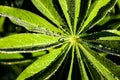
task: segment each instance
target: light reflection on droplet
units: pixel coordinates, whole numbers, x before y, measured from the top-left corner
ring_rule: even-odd
[[[100,45],[99,44],[99,48],[102,48],[104,46]]]
[[[64,40],[65,39],[61,38],[57,41],[62,42],[64,42]]]
[[[106,49],[111,50],[110,46],[109,48]]]

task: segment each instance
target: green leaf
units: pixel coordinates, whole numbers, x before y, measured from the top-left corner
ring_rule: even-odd
[[[111,9],[115,4],[117,1],[118,0],[103,0],[105,1],[101,0],[96,0],[91,7],[90,10],[88,18],[85,20],[84,24],[81,28],[79,32],[80,33],[85,31],[89,29],[90,28],[91,28],[104,18],[106,15]]]
[[[94,40],[104,37],[119,37],[120,36],[120,32],[117,30],[103,30],[103,31],[91,33],[92,34],[88,33],[90,34],[86,34],[80,37],[83,38],[85,40]],[[111,38],[114,40],[116,39]],[[82,35],[82,34],[81,33],[81,35]]]
[[[101,21],[96,25],[104,26],[103,27],[105,26],[107,29],[118,29],[119,30],[120,25],[119,20],[120,22],[120,14],[112,15],[108,14],[110,15],[108,15]]]
[[[23,59],[25,57],[20,54],[0,54],[0,60],[13,59]]]
[[[73,69],[74,58],[75,46],[73,46],[72,49],[72,53],[71,58],[72,56],[71,61],[70,67],[67,80],[71,80],[72,79],[72,75]]]
[[[84,62],[83,64],[82,55],[81,57],[82,53],[78,47],[77,45],[76,47],[76,53],[77,51],[76,55],[77,53],[77,58],[78,62],[81,75],[81,80],[89,80],[87,74],[86,70],[85,69]]]
[[[120,35],[119,37],[117,36],[111,36],[107,37],[101,37],[97,40],[111,40],[115,41],[119,40],[120,42]]]
[[[102,38],[102,40],[94,40],[88,41],[91,46],[92,47],[103,52],[105,52],[112,55],[120,56],[120,46],[119,48],[120,44],[120,38],[119,36],[119,40],[111,40],[113,38],[114,39],[115,37],[110,38],[112,37],[107,38],[109,37],[105,38]],[[103,41],[103,39],[104,39],[104,40]]]
[[[32,0],[33,3],[37,9],[49,19],[59,27],[63,30],[65,30],[61,27],[65,26],[65,21],[61,18],[60,14],[63,14],[61,13],[57,13],[60,12],[57,6],[58,6],[57,1],[51,0]],[[57,9],[56,10],[56,8],[57,8]],[[57,10],[58,10],[58,11],[57,12]]]
[[[83,41],[87,42],[89,44],[87,45],[91,45],[89,46],[100,51],[113,55],[120,56],[119,52],[120,54],[120,46],[119,48],[120,44],[120,32],[116,30],[105,30],[103,31],[94,33],[87,35],[83,37]]]
[[[50,36],[42,34],[36,34],[32,33],[34,34],[30,33],[32,34],[28,33],[23,33],[25,34],[17,34],[13,35],[0,39],[0,52],[6,52],[4,53],[9,52],[13,53],[20,52],[24,52],[22,53],[37,51],[44,50],[50,47],[54,47],[60,45],[61,43],[61,41],[57,41],[61,38],[58,37]]]
[[[5,53],[7,54],[0,54],[0,60],[5,60],[3,61],[9,60],[7,61],[11,60],[20,59],[24,59],[24,56],[23,55],[19,53],[13,54],[9,54]],[[31,58],[42,56],[46,54],[46,51],[40,51],[38,52],[34,52],[30,54],[33,55],[29,58],[33,57]]]
[[[118,4],[120,10],[120,0],[118,0],[117,4]]]
[[[6,6],[0,6],[0,15],[3,16],[8,17],[12,22],[16,24],[24,27],[30,31],[42,33],[47,34],[45,33],[52,34],[63,33],[63,31],[61,31],[61,30],[57,28],[53,25],[43,18],[35,14],[28,11],[16,8],[14,8]]]
[[[90,76],[92,80],[104,80],[104,77],[100,74],[102,73],[98,73],[100,72],[92,65],[91,64],[89,60],[84,56],[84,59],[83,59],[87,68],[87,69],[89,73],[87,74],[90,74],[89,78],[90,80]],[[82,54],[84,54],[83,52]],[[84,79],[83,78],[83,80],[84,80]]]
[[[5,17],[0,17],[0,32],[3,32],[3,27],[5,19]]]
[[[120,36],[120,31],[116,30],[112,29],[114,30],[106,30],[109,32]]]
[[[5,65],[11,65],[20,64],[24,64],[33,62],[33,60],[29,59],[25,59],[27,60],[23,60],[17,61],[18,60],[12,61],[8,60],[10,61],[0,61],[0,64]]]
[[[108,80],[118,80],[120,78],[118,73],[120,72],[120,67],[110,61],[105,58],[98,55],[96,54],[98,53],[96,53],[90,49],[87,45],[79,44],[79,46],[84,53],[84,54],[95,68]]]
[[[60,5],[64,14],[68,24],[70,31],[71,34],[73,34],[73,27],[72,27],[74,23],[74,15],[75,17],[74,13],[75,15],[74,9],[75,11],[75,5],[74,7],[75,3],[75,0],[59,0]]]
[[[57,60],[56,60],[47,68],[45,70],[39,74],[34,77],[39,76],[39,77],[33,79],[38,80],[45,80],[49,79],[52,75],[54,75],[56,71],[57,71],[60,66],[62,66],[63,61],[65,60],[67,55],[68,55],[68,51],[70,50],[71,46],[70,47],[67,43],[66,46],[64,49],[63,54],[60,55],[62,56],[59,56]]]
[[[87,16],[88,11],[91,3],[91,0],[81,0],[80,6],[80,10],[77,24],[77,29],[78,27],[77,34],[78,34],[81,28],[81,27],[83,24]]]
[[[60,48],[52,50],[49,54],[46,55],[41,57],[37,60],[35,61],[29,66],[20,74],[16,80],[23,80],[30,77],[31,76],[35,75],[36,73],[44,71],[44,69],[45,69],[53,63],[63,52],[62,52],[65,47],[65,45]]]

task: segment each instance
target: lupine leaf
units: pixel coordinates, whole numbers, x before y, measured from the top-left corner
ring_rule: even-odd
[[[108,37],[101,37],[97,40],[111,40],[116,41],[120,40],[120,36],[110,36]]]
[[[103,31],[91,33],[83,35],[82,38],[86,40],[94,40],[98,39],[102,37],[119,37],[120,36],[120,32],[117,30],[103,30]]]
[[[15,53],[18,52],[26,52],[24,53],[29,52],[33,52],[35,49],[35,51],[38,50],[36,51],[40,50],[44,50],[50,47],[57,45],[60,45],[58,44],[62,42],[58,41],[59,39],[59,37],[50,36],[42,34],[35,34],[25,33],[23,34],[19,34],[13,35],[0,39],[0,52],[12,52],[10,53],[15,52]]]
[[[86,71],[85,68],[82,58],[81,54],[83,53],[81,52],[80,51],[78,47],[77,45],[76,50],[77,54],[77,58],[79,65],[79,67],[81,75],[81,80],[88,80],[88,76]]]
[[[5,17],[0,17],[0,32],[4,31],[3,30],[3,25],[5,21]]]
[[[109,36],[110,39],[106,38],[108,39],[104,38],[104,41],[103,39],[101,40],[96,40],[88,41],[91,46],[92,47],[99,50],[107,53],[110,54],[118,56],[120,56],[120,47],[119,49],[120,43],[120,36],[117,40],[111,40],[111,36],[110,38]],[[114,39],[116,38],[114,36],[114,38],[112,37]],[[118,41],[118,39],[119,39],[119,40]]]
[[[117,4],[118,4],[120,10],[120,0],[118,0]]]
[[[74,7],[75,9],[74,3],[75,5],[75,0],[59,0],[59,2],[64,14],[68,24],[71,34],[73,34],[73,27],[72,27],[74,23],[74,12],[75,14],[74,9],[75,11]]]
[[[0,15],[3,16],[7,17],[16,24],[24,27],[28,30],[30,31],[43,33],[47,32],[48,33],[54,33],[52,32],[59,33],[64,33],[59,29],[57,28],[53,25],[48,22],[48,21],[41,17],[31,12],[24,10],[16,8],[14,8],[6,6],[0,6]]]
[[[109,80],[116,80],[120,78],[118,77],[120,77],[118,73],[120,72],[120,67],[110,61],[105,58],[98,55],[96,54],[98,53],[96,53],[89,48],[88,47],[88,46],[81,44],[79,44],[79,46],[84,53],[84,54],[92,64],[105,78]]]
[[[105,18],[105,17],[109,11],[113,8],[117,1],[118,0],[110,0],[110,2],[106,5],[100,9],[96,16],[97,17],[94,17],[92,21],[87,25],[86,30],[88,30],[95,26],[95,25]]]
[[[65,23],[63,21],[65,20],[63,20],[58,12],[59,12],[61,11],[56,12],[58,11],[56,10],[60,10],[55,8],[59,8],[56,6],[58,6],[57,1],[49,0],[32,0],[33,3],[39,11],[43,14],[48,18],[59,27],[63,29],[62,26],[65,26]]]
[[[78,28],[77,33],[78,35],[79,33],[79,32],[81,28],[82,27],[85,20],[87,16],[88,12],[89,9],[91,4],[91,0],[81,0],[80,9],[78,20],[76,28],[77,27]]]
[[[74,22],[74,26],[73,31],[74,29],[74,35],[76,33],[77,23],[79,19],[78,20],[80,10],[81,2],[81,0],[75,0],[75,11],[74,9],[75,13]]]
[[[12,60],[23,59],[25,58],[22,54],[18,53],[14,54],[0,54],[0,60],[4,60],[4,61],[8,60]],[[42,51],[38,52],[35,52],[31,53],[31,57],[30,58],[38,57],[46,54],[46,51]]]
[[[67,44],[62,54],[61,53],[61,57],[60,55],[57,60],[54,60],[56,61],[52,63],[51,66],[50,66],[42,72],[39,74],[35,76],[41,76],[36,78],[32,77],[36,80],[44,80],[49,79],[53,74],[54,76],[54,74],[62,64],[62,63],[65,59],[68,54],[67,54],[71,47],[72,46],[70,46]]]
[[[91,63],[92,62],[88,62],[90,61],[84,56],[84,62],[90,75],[89,78],[89,79],[96,80],[104,80],[104,78],[101,74]],[[84,53],[83,52],[83,54],[84,54]],[[83,78],[83,80],[84,80],[84,79]]]
[[[79,33],[83,32],[89,29],[90,28],[91,28],[105,17],[108,12],[109,11],[110,11],[113,6],[114,6],[117,1],[118,0],[103,0],[105,1],[101,0],[96,0],[94,4],[93,2],[92,10],[90,10],[90,13],[88,17],[85,21],[84,24],[81,29]]]
[[[35,60],[28,59],[26,59],[24,60],[16,61],[18,60],[13,61],[8,60],[10,61],[0,61],[0,64],[5,65],[9,65],[22,64],[31,63]]]
[[[48,54],[39,58],[39,59],[35,61],[29,66],[18,76],[17,80],[23,80],[30,77],[31,76],[35,75],[37,73],[42,71],[49,66],[62,54],[62,50],[66,47],[64,45],[63,47],[56,49],[55,49]]]
[[[114,30],[106,30],[109,32],[120,36],[120,31],[116,30],[112,29]]]
[[[72,55],[70,67],[67,80],[71,80],[72,79],[72,75],[73,69],[74,58],[75,46],[74,45],[72,49],[72,53],[71,57]]]
[[[104,31],[93,33],[89,35],[85,36],[84,35],[85,41],[85,42],[89,42],[87,43],[91,45],[91,47],[92,47],[103,52],[107,52],[106,53],[118,56],[120,56],[119,51],[120,53],[120,47],[119,49],[120,44],[119,46],[120,42],[120,32],[116,30],[104,30]]]
[[[0,54],[0,60],[13,59],[20,59],[25,57],[20,54],[8,54],[10,55],[6,54]]]
[[[104,17],[104,19],[99,22],[97,25],[100,25],[101,26],[105,25],[107,22],[109,22],[110,20],[115,20],[115,21],[118,20],[117,22],[119,22],[120,16],[119,14],[118,15],[107,15],[106,17]],[[113,26],[114,22],[108,24],[108,26],[105,26],[109,28],[109,26],[111,25],[111,27],[115,27]],[[112,29],[115,29],[115,28],[112,28]],[[116,22],[115,22],[116,23]]]

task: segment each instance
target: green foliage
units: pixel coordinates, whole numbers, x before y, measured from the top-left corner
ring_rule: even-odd
[[[107,58],[108,55],[120,57],[120,40],[119,23],[114,23],[109,25],[103,28],[108,21],[112,19],[119,19],[119,15],[110,16],[113,10],[114,12],[116,2],[120,9],[120,4],[118,0],[33,0],[31,1],[34,5],[40,12],[36,13],[22,9],[3,5],[0,5],[0,31],[5,31],[1,28],[3,28],[6,17],[10,19],[11,22],[20,27],[26,28],[24,33],[18,33],[10,34],[6,36],[0,38],[0,65],[23,65],[24,71],[22,68],[17,75],[17,80],[26,80],[24,79],[33,80],[48,80],[46,79],[55,80],[111,80],[120,80],[120,66],[115,63],[111,60]],[[17,3],[18,7],[20,7],[22,1]],[[13,68],[16,73],[18,68]],[[95,28],[99,26],[98,25],[104,29]],[[109,26],[112,26],[109,28],[105,28]],[[105,56],[101,55],[100,53],[104,54]],[[24,56],[27,54],[28,57]]]

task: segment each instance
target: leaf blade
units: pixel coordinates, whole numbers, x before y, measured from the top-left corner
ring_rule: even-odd
[[[59,14],[58,13],[54,6],[55,6],[54,2],[51,0],[45,0],[47,1],[41,0],[32,0],[32,2],[38,10],[48,18],[54,23],[60,27],[61,29],[63,25],[64,25],[63,20]],[[62,26],[61,27],[61,25],[62,25]]]
[[[80,48],[79,50],[78,46],[76,46],[76,53],[77,51],[76,55],[77,53],[77,58],[79,65],[79,67],[81,75],[81,79],[84,80],[89,80],[87,75],[83,61],[81,55]]]
[[[74,0],[68,1],[67,0],[59,0],[59,3],[62,9],[66,19],[70,30],[70,33],[73,34],[73,29],[72,28],[73,28],[72,25],[73,22],[71,20],[73,20],[73,19],[71,19],[71,17],[73,18],[74,16],[73,15],[75,13],[73,12],[72,16],[70,14],[71,12],[68,12],[68,11],[71,11],[69,8],[69,7],[71,7],[73,3],[73,7],[72,8],[74,8]],[[69,3],[69,2],[73,2],[72,4],[69,4],[68,6],[67,2]],[[72,10],[73,10],[73,9]],[[71,16],[71,17],[70,16]]]
[[[61,53],[61,52],[65,47],[64,45],[63,47],[52,51],[48,54],[42,57],[37,60],[23,71],[18,77],[17,80],[23,80],[31,76],[32,76],[37,73],[43,70],[49,66]],[[35,66],[36,66],[36,67],[35,68]]]
[[[92,64],[93,62],[93,64],[100,72],[106,79],[113,80],[118,79],[119,75],[120,74],[117,74],[120,70],[119,66],[118,66],[110,61],[103,57],[101,57],[98,55],[96,54],[98,53],[96,53],[90,49],[85,45],[81,44],[83,45],[79,44],[79,47],[83,50],[84,54],[88,59],[88,61],[89,59]],[[116,73],[116,68],[118,70]],[[110,67],[111,66],[113,67]]]
[[[67,80],[71,80],[72,78],[73,66],[74,60],[74,56],[75,46],[73,46],[72,49],[72,53],[71,58],[72,56],[70,67],[68,75]]]
[[[57,28],[53,25],[43,18],[31,12],[24,10],[16,8],[14,8],[6,6],[0,6],[0,15],[3,16],[8,17],[12,22],[16,24],[24,27],[30,31],[36,32],[40,32],[44,33],[47,32],[52,33],[53,32],[60,33],[64,33],[59,29]]]
[[[40,74],[39,76],[41,76],[36,80],[44,80],[48,79],[53,75],[54,75],[56,71],[57,73],[58,68],[62,65],[62,63],[65,59],[68,54],[69,50],[70,50],[71,46],[70,47],[67,43],[66,46],[63,52],[55,62],[54,61],[52,65],[51,63],[51,67],[50,65],[49,69],[47,69]]]
[[[16,52],[14,53],[19,52],[26,52],[24,53],[29,52],[33,52],[34,50],[37,51],[41,49],[42,50],[44,50],[46,48],[53,47],[51,46],[60,45],[58,44],[62,42],[57,40],[61,39],[59,38],[61,37],[47,36],[49,35],[39,34],[35,34],[25,33],[23,34],[19,34],[13,35],[0,39],[0,52],[13,52],[11,53]]]
[[[96,0],[98,1],[94,2],[98,4],[94,5],[94,7],[90,14],[84,23],[80,31],[78,32],[80,33],[85,31],[91,28],[104,18],[109,11],[110,11],[117,1],[118,0],[107,0],[101,1],[103,0]]]

